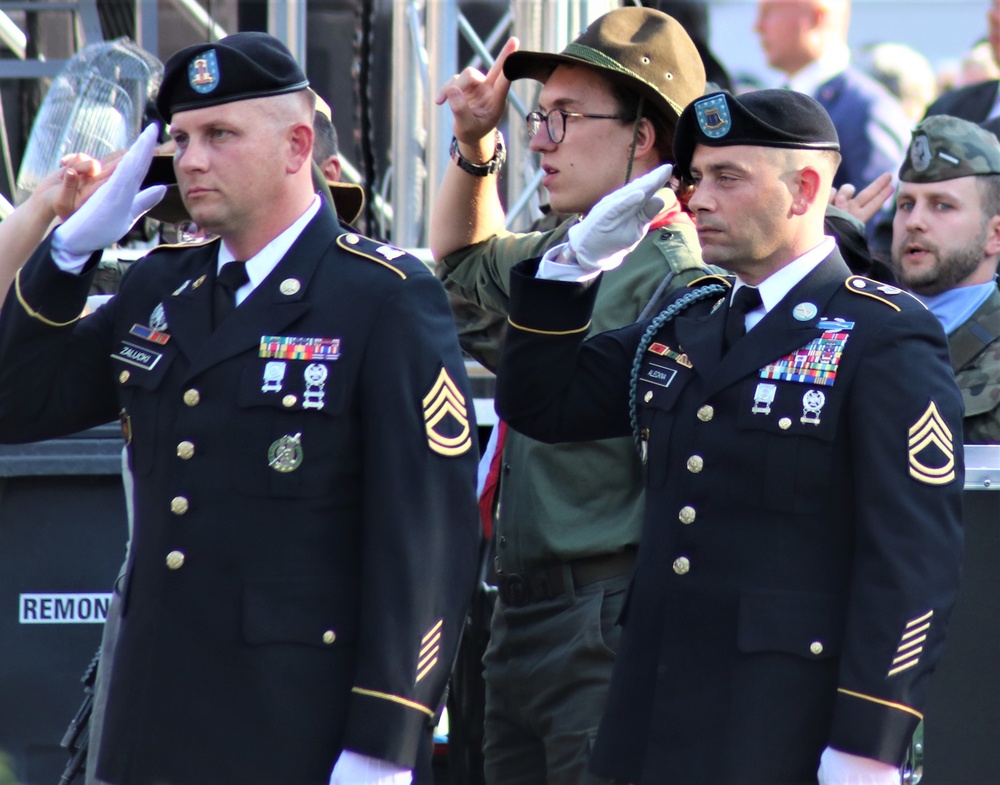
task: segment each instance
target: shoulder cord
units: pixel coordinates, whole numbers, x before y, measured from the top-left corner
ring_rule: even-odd
[[[700,300],[725,293],[726,288],[718,284],[703,286],[683,294],[655,317],[647,327],[637,347],[631,370],[629,390],[629,414],[635,445],[638,452],[641,448],[637,409],[637,386],[642,360],[654,336],[662,326],[671,320],[679,313]]]
[[[662,299],[667,290],[667,288],[676,276],[677,273],[671,269],[661,281],[636,319],[635,322],[645,321],[649,316],[653,309]]]

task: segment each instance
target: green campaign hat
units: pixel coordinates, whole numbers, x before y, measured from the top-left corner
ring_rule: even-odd
[[[661,110],[668,119],[677,119],[686,105],[705,92],[705,68],[695,44],[679,22],[656,9],[641,7],[626,7],[612,10],[594,21],[559,54],[528,51],[517,51],[508,56],[504,64],[504,74],[511,80],[529,78],[544,82],[558,65],[584,65],[596,70],[606,77],[636,92]]]
[[[904,161],[899,171],[899,179],[906,182],[929,183],[976,175],[1000,174],[1000,141],[994,134],[974,123],[947,115],[933,115],[923,120],[915,129]]]

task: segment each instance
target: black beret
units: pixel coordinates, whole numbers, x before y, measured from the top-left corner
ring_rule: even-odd
[[[794,149],[840,150],[838,133],[826,111],[814,98],[796,91],[781,89],[765,89],[734,96],[724,92],[717,92],[698,99],[687,106],[678,121],[674,143],[675,174],[682,178],[689,178],[692,155],[696,145],[719,146],[745,145]]]
[[[197,44],[178,51],[167,61],[155,106],[165,121],[169,123],[173,113],[248,99],[277,95],[302,90],[309,86],[308,80],[293,56],[281,41],[269,34],[258,32],[243,32],[230,35],[218,41]]]

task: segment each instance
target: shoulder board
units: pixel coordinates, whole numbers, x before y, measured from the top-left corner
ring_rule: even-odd
[[[405,251],[390,245],[378,242],[356,233],[345,233],[338,236],[336,241],[339,248],[352,254],[375,262],[392,271],[405,281],[412,270],[406,270],[415,263],[422,265],[419,261]]]
[[[148,254],[159,250],[174,249],[184,249],[204,246],[221,240],[218,236],[211,236],[206,238],[197,240],[179,243],[163,243],[155,246],[148,251]]]
[[[913,295],[898,287],[861,276],[853,275],[846,279],[845,284],[847,290],[855,294],[862,295],[881,302],[897,311],[901,310],[900,302],[911,301],[926,309],[926,305]]]
[[[692,288],[712,284],[719,284],[731,289],[735,278],[721,275],[712,274],[699,277],[691,281],[687,285],[688,288]]]

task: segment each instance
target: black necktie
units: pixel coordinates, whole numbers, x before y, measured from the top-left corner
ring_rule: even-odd
[[[745,321],[747,314],[762,305],[761,297],[758,289],[744,285],[739,288],[735,294],[726,318],[724,338],[724,352],[728,350],[736,341],[746,333]]]
[[[217,326],[236,308],[235,294],[238,289],[249,281],[244,262],[239,261],[227,262],[218,273],[215,282],[214,289],[213,324]]]

